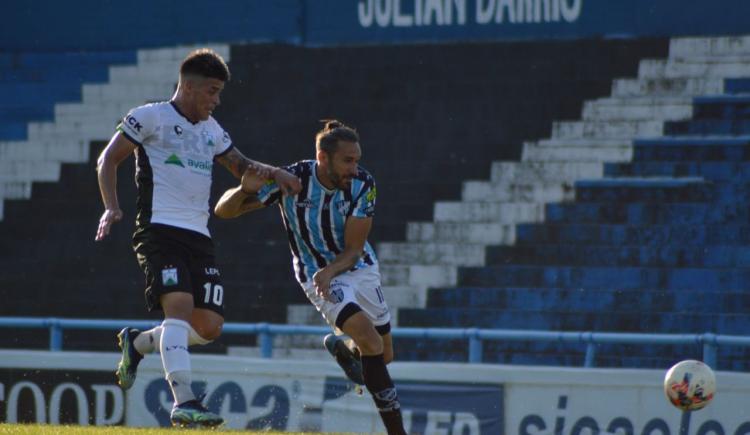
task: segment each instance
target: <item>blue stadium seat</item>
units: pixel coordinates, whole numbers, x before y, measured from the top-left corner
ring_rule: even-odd
[[[694,100],[694,119],[746,119],[750,118],[750,95],[728,95],[706,96],[696,97]]]
[[[665,134],[679,136],[699,136],[720,135],[724,136],[735,135],[750,135],[750,120],[722,119],[702,119],[698,120],[665,122],[664,130]]]
[[[137,59],[136,51],[129,51],[25,53],[16,54],[6,53],[0,54],[0,121],[0,140],[24,140],[28,132],[25,124],[32,121],[48,121],[53,119],[55,103],[81,101],[81,84],[103,82],[108,81],[108,69],[110,65],[135,63]]]
[[[11,121],[6,122],[0,122],[0,140],[24,140],[27,136],[27,122]]]
[[[724,83],[724,87],[725,93],[730,94],[745,94],[750,93],[750,78],[734,78],[732,79],[725,79]]]
[[[707,161],[703,162],[693,161],[683,161],[679,162],[671,161],[641,161],[630,163],[611,163],[605,164],[605,175],[613,177],[624,177],[628,176],[643,177],[649,176],[656,177],[678,177],[695,176],[702,177],[711,181],[732,182],[750,182],[750,162],[734,161]]]
[[[617,245],[591,245],[575,243],[541,244],[520,245],[511,247],[503,246],[487,248],[487,264],[497,265],[506,264],[527,264],[532,265],[555,264],[571,266],[620,267],[688,267],[696,268],[709,267],[750,267],[750,248],[743,245],[738,246],[722,245],[686,245],[673,241],[655,246],[645,246],[630,240],[627,244]]]
[[[709,138],[695,137],[678,137],[658,139],[638,140],[634,141],[634,150],[633,161],[698,161],[702,162],[709,161],[750,161],[750,136],[737,136],[735,137]]]

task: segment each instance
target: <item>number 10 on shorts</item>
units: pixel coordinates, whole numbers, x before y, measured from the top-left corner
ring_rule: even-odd
[[[219,284],[214,285],[208,281],[204,286],[205,293],[203,302],[207,304],[212,303],[217,306],[221,306],[223,301],[223,286]]]

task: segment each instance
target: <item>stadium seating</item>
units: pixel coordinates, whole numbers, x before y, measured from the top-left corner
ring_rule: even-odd
[[[578,135],[584,137],[592,119],[609,119],[609,131],[622,120],[629,120],[636,139],[623,146],[615,142],[612,134],[596,132],[588,137],[592,153],[581,151],[580,137],[568,144],[553,135],[552,139],[527,146],[523,159],[535,161],[603,161],[603,178],[579,180],[574,183],[574,199],[546,205],[543,222],[516,224],[514,244],[487,247],[484,262],[460,263],[453,284],[429,290],[425,309],[401,309],[398,320],[402,326],[454,326],[519,329],[638,332],[745,334],[749,325],[746,315],[750,302],[746,289],[748,277],[748,202],[747,163],[750,147],[745,124],[750,117],[747,79],[726,79],[724,94],[715,88],[717,78],[749,75],[747,65],[721,61],[727,54],[687,49],[696,45],[687,39],[673,40],[668,61],[642,61],[638,82],[615,81],[613,98],[586,103]],[[485,346],[484,360],[530,364],[582,364],[584,347],[551,343],[493,343]],[[603,366],[665,367],[683,358],[700,358],[701,348],[697,346],[598,346],[596,363]],[[399,340],[401,357],[466,360],[466,343],[425,343],[412,340]],[[722,348],[717,368],[747,371],[747,350]],[[664,120],[664,136],[638,132],[633,124],[646,123],[653,119]],[[732,55],[750,57],[750,45],[740,45]],[[634,97],[623,96],[625,82]],[[554,133],[563,134],[560,123]],[[621,111],[613,102],[620,98]]]
[[[745,160],[749,79],[745,66],[721,62],[722,53],[697,56],[688,39],[672,41],[667,60],[640,59],[668,55],[661,40],[485,44],[452,46],[325,48],[255,45],[217,48],[231,63],[233,74],[217,116],[246,155],[276,164],[312,157],[312,137],[319,119],[336,116],[358,127],[362,135],[366,167],[377,177],[380,199],[374,232],[387,296],[400,326],[453,326],[610,331],[742,333],[748,300],[744,295],[748,206],[745,182],[750,166]],[[25,141],[0,141],[2,190],[6,208],[0,231],[8,258],[2,263],[2,288],[21,295],[4,315],[142,318],[141,276],[129,248],[133,211],[132,160],[121,169],[120,196],[127,216],[105,244],[92,241],[100,206],[93,161],[120,117],[132,106],[167,98],[173,89],[177,64],[189,47],[111,54],[108,62],[133,64],[108,67],[106,84],[100,68],[84,66],[90,57],[30,57],[23,72],[3,69],[3,77],[39,78],[21,107],[17,87],[0,104],[9,115],[0,127],[12,130],[32,119]],[[321,323],[319,315],[307,304],[291,276],[286,242],[275,212],[269,211],[235,221],[211,221],[226,286],[237,290],[227,314],[228,320]],[[527,364],[581,364],[581,347],[521,342],[485,344],[485,360]],[[642,348],[602,345],[596,355],[599,366],[663,366],[673,359],[698,355],[698,346]],[[466,343],[397,341],[400,359],[466,360]],[[67,333],[68,348],[111,347],[109,335]],[[721,368],[744,368],[744,353],[730,349],[721,352]],[[44,346],[46,338],[24,333],[3,341],[2,345]],[[63,77],[87,82],[78,89],[50,81],[54,64]],[[219,170],[213,198],[235,181]],[[222,350],[224,344],[253,344],[251,339],[228,337],[211,350]],[[445,69],[430,67],[439,61]]]
[[[490,176],[491,160],[520,158],[523,141],[548,136],[553,120],[576,117],[585,100],[606,95],[615,77],[636,75],[639,58],[665,56],[667,51],[666,39],[646,39],[374,47],[307,48],[282,45],[243,45],[217,48],[229,60],[234,79],[228,84],[216,115],[241,151],[251,157],[278,165],[313,156],[313,138],[321,119],[335,116],[359,128],[364,151],[363,165],[377,177],[379,200],[372,241],[404,240],[408,222],[431,219],[434,201],[458,199],[463,180]],[[110,67],[108,83],[81,86],[82,103],[55,104],[55,122],[31,123],[28,141],[0,143],[9,169],[1,171],[6,191],[6,214],[0,225],[5,252],[18,252],[4,261],[0,287],[22,295],[12,307],[5,305],[0,314],[13,315],[143,318],[142,278],[129,246],[133,214],[132,158],[121,168],[119,190],[125,217],[105,243],[92,242],[101,208],[93,162],[118,119],[130,108],[148,101],[168,98],[175,83],[177,64],[188,48],[138,50],[136,65]],[[229,302],[227,316],[228,321],[322,322],[293,279],[287,245],[276,211],[271,210],[232,221],[212,220],[209,224],[214,236]],[[383,264],[389,301],[395,308],[424,306],[422,283],[443,283],[442,276],[455,270],[428,264],[403,267]],[[91,334],[71,335],[65,341],[67,348],[113,348],[109,334],[93,340]],[[212,204],[222,190],[235,183],[223,170],[217,169]],[[512,222],[488,227],[501,233],[492,240],[511,241],[515,230]],[[519,216],[543,217],[542,203],[514,211]],[[15,341],[44,347],[47,337],[32,333]],[[585,163],[564,168],[570,176],[586,174],[593,166]],[[408,224],[408,232],[430,237],[430,226]],[[250,345],[255,341],[227,335],[221,343]],[[550,198],[562,199],[573,191],[551,189]],[[438,227],[440,233],[454,231],[452,224]],[[519,188],[519,198],[531,194]],[[60,310],[59,298],[64,298],[66,307]],[[321,349],[317,337],[312,345]],[[381,249],[387,260],[387,245]]]
[[[664,41],[583,41],[551,44],[521,43],[415,47],[309,48],[267,45],[220,47],[234,74],[217,115],[241,150],[254,158],[279,164],[310,157],[317,118],[338,117],[356,126],[362,134],[366,166],[378,179],[380,200],[373,239],[378,241],[386,294],[400,326],[456,326],[609,331],[742,333],[745,329],[747,241],[747,121],[749,73],[743,65],[726,65],[710,53],[696,59],[688,38],[671,42],[668,60],[637,60],[668,55]],[[132,160],[121,169],[120,196],[127,215],[105,244],[92,241],[100,206],[92,158],[100,151],[117,121],[131,106],[167,98],[173,89],[177,63],[189,47],[108,54],[114,66],[104,69],[86,63],[90,57],[31,57],[18,69],[3,69],[2,78],[25,77],[31,83],[24,89],[10,86],[0,105],[4,117],[0,129],[24,129],[24,136],[5,136],[0,143],[2,193],[6,207],[0,230],[7,258],[2,265],[2,288],[18,296],[4,315],[142,318],[141,276],[129,248],[133,211]],[[227,314],[230,321],[322,322],[292,280],[286,243],[274,211],[232,221],[211,221],[226,285],[238,290]],[[485,360],[525,364],[581,364],[581,346],[520,342],[485,344]],[[677,358],[700,355],[698,345],[669,347],[600,346],[596,363],[613,366],[663,366]],[[397,341],[399,359],[466,360],[466,343]],[[67,348],[111,348],[109,334],[68,332]],[[720,368],[745,369],[746,354],[736,350],[721,350]],[[1,342],[3,346],[44,346],[47,338],[25,332]],[[213,197],[235,181],[219,171]],[[223,344],[253,344],[252,340],[227,336]],[[429,67],[439,61],[462,69]],[[87,83],[68,87],[66,77]],[[586,63],[571,54],[584,52]]]
[[[136,59],[135,52],[129,51],[119,52],[88,52],[0,54],[0,93],[3,97],[0,103],[0,119],[5,120],[0,131],[0,141],[27,139],[27,124],[32,121],[48,121],[54,118],[54,103],[81,101],[81,84],[86,83],[102,83],[108,80],[108,67],[111,65],[135,63]]]

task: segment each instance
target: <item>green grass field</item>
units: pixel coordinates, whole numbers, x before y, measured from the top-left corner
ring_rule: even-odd
[[[176,435],[174,434],[196,435],[224,433],[228,434],[247,435],[259,434],[268,435],[313,435],[313,433],[291,432],[270,432],[244,431],[224,429],[210,430],[185,429],[167,428],[142,428],[74,426],[38,425],[24,424],[0,424],[0,434],[39,435],[128,435]]]

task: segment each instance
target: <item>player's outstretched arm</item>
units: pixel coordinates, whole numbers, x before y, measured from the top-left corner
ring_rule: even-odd
[[[287,195],[296,195],[301,189],[301,183],[298,177],[280,168],[276,167],[252,160],[243,155],[239,150],[233,147],[230,151],[223,155],[217,157],[217,161],[223,166],[227,168],[236,178],[240,179],[248,168],[253,171],[262,178],[274,180]]]
[[[250,168],[247,168],[242,177],[240,185],[234,188],[228,189],[222,196],[217,203],[214,210],[216,216],[227,219],[237,217],[245,213],[265,207],[257,197],[257,193],[266,181],[257,172]]]
[[[95,240],[99,241],[104,239],[109,233],[112,224],[121,220],[123,215],[122,211],[119,206],[116,189],[117,179],[117,169],[120,163],[126,159],[135,150],[136,146],[122,134],[119,130],[112,138],[100,155],[97,161],[97,167],[98,181],[102,199],[105,209],[100,219],[96,235]]]

